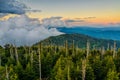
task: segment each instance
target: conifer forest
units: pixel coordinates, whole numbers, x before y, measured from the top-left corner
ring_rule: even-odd
[[[68,43],[66,40],[63,46],[43,45],[41,43],[37,45],[31,46],[24,46],[16,47],[15,45],[7,44],[3,47],[1,45],[0,50],[0,80],[120,80],[120,49],[116,48],[116,44],[114,41],[114,44],[112,48],[108,47],[106,50],[104,47],[98,48],[100,49],[92,48],[90,46],[90,42],[88,41],[86,45],[86,48],[83,49],[78,47],[74,45],[74,40],[71,46],[68,46]]]

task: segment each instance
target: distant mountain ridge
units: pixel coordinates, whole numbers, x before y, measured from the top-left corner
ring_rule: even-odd
[[[65,41],[67,40],[68,41],[68,45],[71,46],[73,42],[74,39],[74,45],[79,47],[80,48],[85,48],[86,47],[87,39],[90,43],[91,47],[95,47],[98,48],[104,46],[106,48],[107,48],[109,43],[109,46],[113,46],[114,42],[113,40],[109,40],[101,39],[94,38],[87,35],[79,34],[64,34],[57,36],[53,36],[46,39],[40,42],[44,45],[53,45],[64,46]],[[120,41],[116,41],[117,47],[118,49],[120,46]]]
[[[107,27],[101,28],[87,27],[75,27],[69,28],[63,27],[65,28],[58,28],[57,27],[58,31],[69,34],[74,34],[75,33],[88,35],[96,38],[106,39],[119,40],[120,40],[120,27]]]

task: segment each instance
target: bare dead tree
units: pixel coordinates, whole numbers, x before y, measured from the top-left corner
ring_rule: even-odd
[[[82,61],[82,80],[86,80],[85,79],[86,75],[85,77],[86,73],[86,59],[85,59],[83,60]]]
[[[13,52],[13,45],[10,45],[10,55],[11,59],[14,59]]]
[[[90,50],[90,43],[91,42],[87,41],[87,58],[88,58]]]
[[[15,47],[15,55],[17,63],[18,65],[19,62],[19,58],[17,48],[15,45],[14,49]]]
[[[9,74],[7,65],[5,66],[6,70],[6,79],[9,80]]]
[[[67,57],[68,55],[68,41],[66,39],[65,44],[65,51]]]
[[[2,61],[1,58],[1,54],[0,56],[0,68],[1,66]]]
[[[113,53],[113,58],[115,58],[116,54],[116,42],[114,41]]]
[[[67,63],[67,80],[71,80],[70,73],[70,58],[68,56]]]
[[[39,59],[39,80],[43,80],[41,78],[41,52],[42,44],[40,42],[40,45],[38,47]]]
[[[101,58],[103,58],[104,53],[105,55],[105,49],[103,45],[101,53]]]
[[[73,39],[72,46],[72,54],[74,55],[75,54],[74,51],[74,41]]]

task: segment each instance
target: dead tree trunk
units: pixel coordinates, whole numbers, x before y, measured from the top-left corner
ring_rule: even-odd
[[[1,54],[0,56],[0,68],[1,66],[2,61],[1,58]]]
[[[73,39],[72,48],[72,54],[74,55],[75,54],[74,51],[75,47],[74,49],[74,41]]]
[[[6,80],[9,80],[9,74],[7,65],[5,66],[6,70]]]
[[[114,42],[113,53],[113,58],[115,58],[116,54],[116,42]]]
[[[70,73],[70,58],[68,56],[67,63],[67,80],[71,80]]]
[[[82,80],[86,80],[85,79],[86,75],[85,77],[86,73],[86,59],[85,59],[83,60],[82,61]]]
[[[17,47],[15,45],[15,54],[17,65],[19,63],[18,54]]]
[[[104,53],[105,55],[105,49],[103,45],[101,53],[101,58],[103,58]]]
[[[68,55],[68,43],[66,39],[65,44],[65,48],[66,58]]]
[[[10,49],[10,55],[11,59],[14,59],[13,54],[13,46],[11,44]]]
[[[90,44],[88,40],[87,42],[87,59],[88,59],[90,48]]]
[[[41,51],[42,45],[41,42],[38,48],[39,58],[39,80],[43,80],[41,78]]]

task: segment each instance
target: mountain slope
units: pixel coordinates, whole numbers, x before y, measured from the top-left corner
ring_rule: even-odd
[[[109,46],[113,46],[114,42],[113,40],[109,40],[101,39],[94,38],[86,35],[80,34],[62,34],[64,35],[54,36],[50,37],[42,41],[41,41],[43,45],[51,45],[49,44],[54,45],[56,45],[63,46],[66,40],[68,41],[68,44],[69,46],[72,45],[73,39],[74,41],[74,45],[80,47],[81,48],[85,48],[86,46],[87,39],[90,43],[92,48],[93,47],[98,47],[96,48],[104,46],[106,49],[108,45],[109,42]],[[117,45],[117,47],[120,47],[120,41],[116,41]]]

